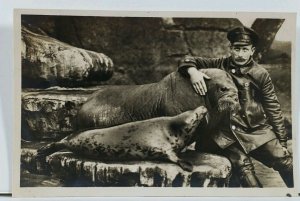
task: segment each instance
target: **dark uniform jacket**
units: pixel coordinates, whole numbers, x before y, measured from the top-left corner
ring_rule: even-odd
[[[226,148],[235,142],[239,143],[246,153],[248,153],[269,141],[278,138],[282,144],[285,144],[287,140],[287,136],[285,131],[281,109],[269,74],[266,70],[251,59],[247,64],[241,67],[236,66],[232,61],[231,57],[225,58],[207,58],[186,56],[185,58],[180,61],[178,71],[185,76],[188,76],[187,69],[189,67],[196,67],[197,69],[206,68],[218,68],[226,71],[230,73],[239,91],[239,98],[242,109],[237,113],[231,114],[227,121],[222,121],[223,125],[219,125],[219,129],[213,133],[212,137],[217,144],[222,148]]]

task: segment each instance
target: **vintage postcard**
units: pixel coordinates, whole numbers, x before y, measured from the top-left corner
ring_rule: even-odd
[[[15,26],[15,112],[13,197],[59,196],[297,196],[299,192],[299,172],[297,150],[297,128],[293,122],[295,99],[292,93],[296,90],[293,84],[295,64],[296,13],[202,12],[149,12],[42,10],[15,10],[14,22]]]

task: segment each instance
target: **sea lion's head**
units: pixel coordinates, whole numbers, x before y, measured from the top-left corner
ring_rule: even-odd
[[[234,83],[230,74],[222,70],[218,69],[202,69],[201,72],[202,72],[209,76],[212,79],[206,80],[207,89],[207,93],[211,107],[216,109],[218,113],[219,112],[222,113],[231,111],[234,112],[238,111],[240,109],[240,105],[238,97],[238,91],[236,86]]]

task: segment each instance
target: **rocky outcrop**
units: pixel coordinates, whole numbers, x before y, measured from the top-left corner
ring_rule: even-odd
[[[23,91],[22,96],[22,139],[58,139],[63,137],[76,129],[76,115],[79,108],[96,89],[92,88],[79,89],[81,88],[73,89],[59,88],[51,88],[44,90],[37,90]]]
[[[154,161],[109,162],[95,161],[81,158],[70,152],[57,152],[47,157],[45,161],[35,159],[37,145],[25,145],[22,151],[21,162],[23,167],[33,173],[52,174],[61,179],[66,186],[70,185],[81,186],[134,186],[165,187],[223,187],[227,186],[230,177],[231,165],[228,159],[217,155],[202,153],[197,153],[193,151],[184,152],[181,157],[189,160],[194,164],[194,168],[193,172],[189,172],[183,171],[178,165],[166,162]]]
[[[22,87],[43,87],[41,88],[52,86],[75,86],[90,85],[94,82],[107,80],[112,76],[113,70],[113,64],[111,59],[104,54],[86,50],[74,47],[50,37],[49,36],[37,34],[30,31],[26,28],[22,26]]]

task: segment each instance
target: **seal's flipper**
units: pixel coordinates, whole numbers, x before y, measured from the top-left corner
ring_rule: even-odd
[[[191,162],[183,160],[178,160],[178,162],[177,162],[180,167],[184,170],[190,172],[194,171],[193,170],[193,166]]]
[[[55,143],[51,143],[44,146],[38,149],[37,152],[36,158],[43,158],[53,153],[65,148],[65,145],[63,143],[57,142],[53,142]]]
[[[193,168],[193,167],[192,163],[178,158],[176,154],[174,153],[176,152],[168,152],[167,155],[169,160],[173,162],[174,163],[175,163],[180,166],[183,170],[187,171],[192,172]]]

